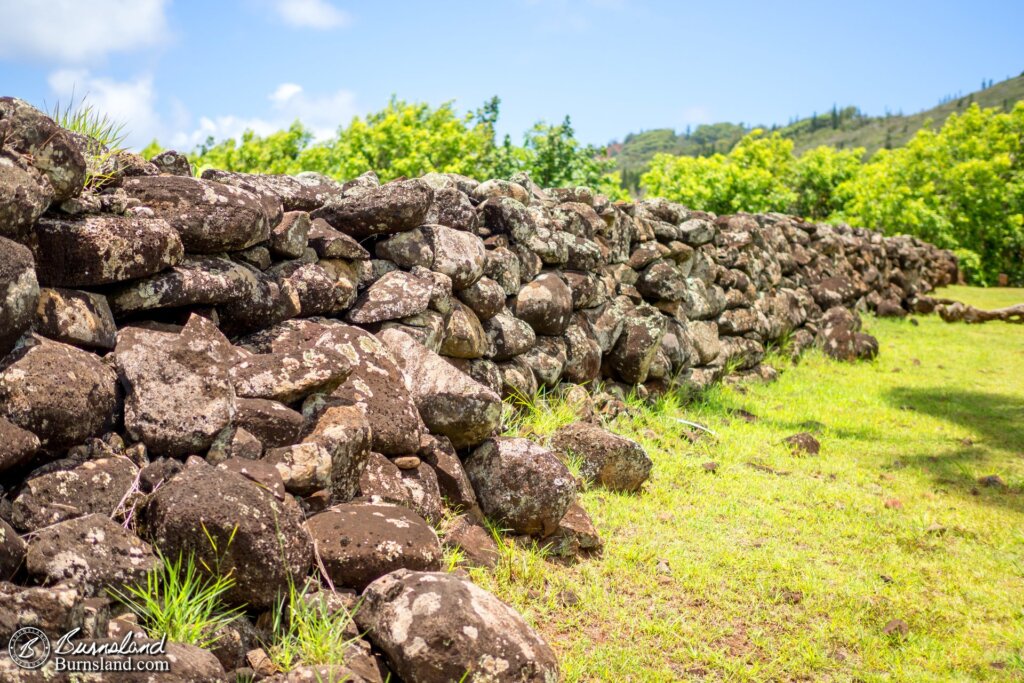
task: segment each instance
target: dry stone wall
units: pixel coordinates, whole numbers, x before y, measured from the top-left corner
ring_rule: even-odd
[[[143,574],[155,564],[155,553],[191,553],[236,581],[227,599],[248,613],[213,652],[181,647],[181,680],[210,680],[208,672],[253,667],[270,680],[275,672],[257,657],[259,616],[291,585],[319,576],[312,597],[350,605],[361,592],[367,607],[356,616],[369,639],[353,645],[347,664],[327,672],[361,680],[447,681],[469,670],[477,680],[549,680],[558,674],[552,651],[515,612],[457,575],[439,573],[443,550],[434,527],[449,519],[443,539],[482,565],[495,562],[495,547],[479,522],[486,515],[514,534],[550,539],[567,553],[599,548],[600,540],[576,498],[578,484],[560,457],[568,449],[585,456],[584,477],[615,490],[638,491],[652,468],[643,448],[595,424],[624,407],[621,392],[702,388],[730,373],[760,375],[766,347],[785,340],[795,353],[817,342],[835,358],[850,360],[877,354],[877,341],[859,331],[859,311],[902,316],[927,292],[958,277],[954,257],[919,240],[773,214],[716,216],[657,199],[615,204],[585,188],[539,188],[526,176],[483,181],[439,173],[381,184],[372,172],[341,184],[322,175],[270,176],[208,170],[195,179],[184,156],[168,151],[148,162],[130,153],[105,154],[18,99],[0,100],[0,594],[0,638],[26,624],[57,631],[78,626],[92,639],[111,637],[131,621],[102,588]],[[500,437],[504,396],[530,397],[541,388],[578,392],[590,390],[596,419],[559,432],[548,448],[524,439]],[[0,660],[3,680],[20,680],[9,660]]]

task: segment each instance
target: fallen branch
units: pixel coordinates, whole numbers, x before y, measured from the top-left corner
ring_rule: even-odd
[[[1024,324],[1024,303],[1004,308],[988,311],[980,309],[958,302],[953,302],[938,306],[937,311],[942,319],[946,322],[964,322],[970,324],[977,324],[995,320],[1018,324]]]

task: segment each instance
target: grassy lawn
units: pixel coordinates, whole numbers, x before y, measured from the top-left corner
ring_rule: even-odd
[[[503,570],[492,575],[474,570],[475,579],[521,609],[555,646],[569,681],[780,680],[938,681],[1024,679],[1024,329],[1006,324],[951,325],[933,316],[901,321],[865,319],[865,328],[881,340],[881,355],[874,363],[840,364],[811,352],[796,366],[776,365],[783,372],[777,383],[715,388],[701,402],[681,407],[673,398],[633,419],[620,418],[613,429],[643,442],[657,466],[642,496],[631,496],[590,489],[582,497],[606,543],[604,554],[566,567],[527,549],[509,551]],[[939,294],[991,309],[1024,300],[1024,290],[951,288]],[[815,433],[822,446],[817,456],[791,455],[781,440],[800,430]],[[716,433],[689,444],[676,416],[705,424]],[[882,632],[893,618],[910,627],[906,635]],[[996,474],[1005,485],[984,486],[978,478]],[[754,422],[739,417],[737,408],[755,415]]]

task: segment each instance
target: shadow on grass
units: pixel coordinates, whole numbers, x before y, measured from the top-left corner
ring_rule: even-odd
[[[888,400],[897,407],[907,407],[960,425],[980,435],[985,445],[1024,455],[1024,399],[1003,394],[938,387],[920,388],[898,387],[888,391]]]
[[[888,392],[888,400],[895,406],[912,409],[959,425],[969,430],[981,440],[977,443],[961,442],[947,451],[910,454],[900,460],[902,465],[920,468],[933,478],[937,486],[978,497],[985,502],[1004,506],[1024,513],[1024,493],[1020,481],[1008,481],[1009,487],[982,485],[978,478],[992,474],[1001,474],[998,463],[991,461],[992,449],[1007,451],[1011,454],[1024,456],[1024,399],[1003,394],[938,387],[919,388],[897,387]]]

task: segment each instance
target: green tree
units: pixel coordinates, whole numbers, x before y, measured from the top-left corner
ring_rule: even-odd
[[[1024,282],[1024,103],[1019,103],[1009,114],[996,109],[981,109],[974,103],[960,114],[951,115],[939,132],[925,126],[902,148],[879,151],[856,176],[837,187],[837,203],[842,206],[834,218],[895,233],[908,233],[950,249],[958,250],[971,280],[982,284],[994,282],[999,272],[1009,273],[1015,282]]]
[[[840,184],[852,180],[860,170],[864,149],[860,148],[841,150],[826,146],[820,146],[806,152],[794,162],[788,183],[797,196],[791,208],[792,212],[803,217],[816,220],[824,220],[841,208],[840,203],[835,195],[836,190]]]

